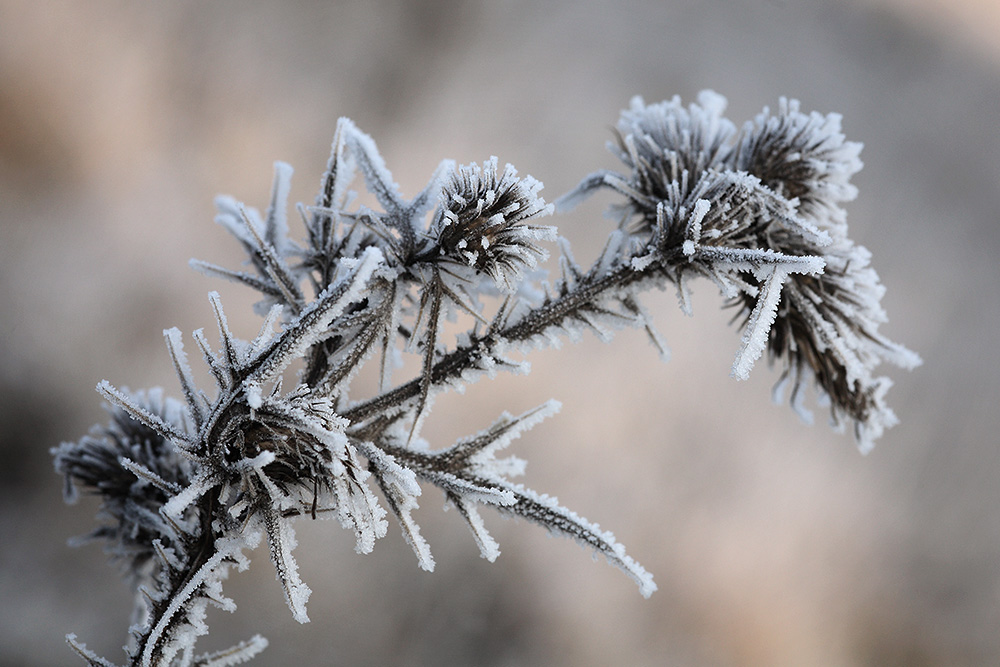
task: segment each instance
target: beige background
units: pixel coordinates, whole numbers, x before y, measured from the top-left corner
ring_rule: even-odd
[[[108,658],[121,660],[131,598],[97,546],[69,549],[65,539],[90,529],[95,503],[63,507],[47,449],[103,419],[94,385],[103,378],[128,387],[175,386],[160,331],[210,326],[207,290],[221,290],[234,328],[247,337],[257,330],[245,290],[206,279],[185,267],[191,255],[232,266],[241,261],[238,249],[212,221],[212,197],[221,191],[263,207],[276,158],[295,164],[294,198],[311,202],[338,115],[348,115],[375,137],[404,192],[416,193],[439,160],[480,161],[494,154],[544,181],[551,200],[593,169],[616,166],[603,147],[618,113],[634,93],[653,101],[710,87],[730,98],[729,116],[739,124],[782,95],[800,98],[805,109],[843,112],[848,138],[865,142],[859,199],[848,208],[854,237],[872,250],[887,290],[888,334],[920,352],[926,364],[912,375],[895,371],[890,400],[902,420],[866,458],[822,424],[809,428],[768,398],[775,375],[761,364],[746,384],[727,377],[739,338],[711,285],[697,290],[694,319],[680,315],[672,293],[651,293],[647,301],[675,355],[665,366],[638,332],[536,354],[531,377],[503,377],[440,399],[425,433],[439,445],[483,426],[504,409],[517,413],[555,396],[564,410],[513,446],[529,463],[527,482],[613,531],[656,577],[661,591],[644,601],[628,579],[568,541],[548,539],[536,526],[486,517],[504,552],[494,565],[482,561],[461,520],[428,490],[419,517],[439,563],[435,574],[422,573],[394,526],[369,557],[353,554],[353,538],[333,523],[299,523],[301,573],[314,590],[308,626],[293,622],[263,551],[254,554],[255,567],[229,582],[240,610],[212,615],[208,650],[261,632],[272,641],[262,665],[979,665],[1000,663],[1000,425],[997,336],[1000,325],[1000,40],[996,0],[633,0],[525,2],[52,2],[0,1],[0,665],[76,664],[61,638],[71,630]],[[601,198],[556,221],[582,261],[592,257],[609,227]]]

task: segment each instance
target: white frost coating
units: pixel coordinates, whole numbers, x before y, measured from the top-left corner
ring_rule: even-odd
[[[398,489],[403,494],[415,497],[421,495],[422,491],[413,469],[402,467],[393,456],[369,442],[356,442],[355,445],[359,452],[368,459],[385,479],[391,481]]]
[[[469,526],[482,557],[490,562],[494,562],[500,554],[499,545],[487,530],[481,516],[473,504],[463,499],[456,499],[455,503]]]
[[[385,261],[380,250],[374,246],[366,249],[351,273],[342,281],[332,284],[309,307],[304,310],[296,321],[284,332],[282,344],[272,352],[247,379],[260,383],[265,383],[276,378],[290,364],[322,336],[332,321],[343,312],[346,307],[360,298],[373,272]]]
[[[282,304],[274,304],[269,310],[265,318],[258,335],[251,344],[248,353],[251,356],[255,356],[263,351],[274,336],[274,327],[276,323],[280,321],[284,309]]]
[[[115,664],[101,657],[86,647],[84,643],[79,642],[75,633],[70,633],[65,638],[67,643],[76,653],[89,662],[90,666],[107,667],[117,667]]]
[[[474,502],[482,504],[501,506],[513,505],[516,499],[513,493],[506,489],[481,486],[456,476],[450,473],[438,472],[428,472],[421,475],[428,481],[443,489]]]
[[[688,285],[689,279],[687,272],[683,272],[678,275],[676,282],[676,293],[679,305],[683,313],[688,316],[693,316],[693,310],[691,298],[691,291]]]
[[[696,244],[700,242],[702,231],[702,223],[709,211],[711,206],[710,202],[705,199],[698,199],[695,204],[690,214],[686,233],[688,240]],[[684,245],[686,255],[692,254],[687,251],[687,241]]]
[[[163,330],[164,338],[173,364],[181,386],[182,392],[197,424],[201,423],[207,415],[207,407],[198,392],[183,344],[182,333],[177,327]]]
[[[102,380],[97,386],[97,391],[111,403],[121,408],[139,422],[152,429],[168,440],[173,441],[182,447],[191,443],[191,437],[179,431],[172,425],[166,423],[158,416],[152,413],[134,401],[130,396],[113,386],[106,380]]]
[[[284,162],[278,161],[274,163],[274,177],[270,204],[266,215],[265,238],[281,255],[287,250],[288,240],[288,229],[286,212],[291,184],[291,180],[294,170],[292,166]]]
[[[799,417],[802,422],[808,425],[812,425],[814,421],[814,414],[805,405],[805,387],[800,385],[794,388],[790,399],[790,404],[793,410]]]
[[[653,252],[646,255],[632,258],[630,264],[634,271],[642,271],[645,269],[657,259],[656,255]]]
[[[263,265],[265,272],[287,303],[297,310],[304,302],[304,298],[298,286],[298,280],[271,242],[263,237],[247,215],[245,209],[241,206],[242,219],[253,241],[252,246]]]
[[[591,547],[604,556],[609,563],[619,568],[637,583],[641,594],[647,598],[658,589],[651,574],[624,552],[624,546],[616,541],[614,535],[608,531],[602,531],[599,525],[588,521],[571,510],[561,506],[555,497],[537,493],[520,485],[511,485],[512,490],[530,502],[536,503],[560,519],[559,523],[549,521],[544,523],[550,531],[561,533],[574,539],[583,546]]]
[[[430,572],[434,570],[435,562],[427,543],[420,533],[420,529],[412,517],[412,511],[418,507],[416,498],[417,494],[409,493],[407,488],[411,482],[403,476],[395,475],[379,477],[380,486],[400,525],[404,539],[409,544],[417,558],[419,567],[424,570]]]
[[[661,361],[665,363],[670,361],[671,357],[671,351],[664,337],[654,325],[650,316],[647,310],[638,299],[634,299],[628,304],[630,308],[634,309],[637,319],[637,326],[641,326],[644,330],[652,345],[654,346]]]
[[[419,527],[412,518],[411,512],[412,508],[408,508],[397,512],[401,525],[404,538],[411,547],[417,558],[419,567],[428,572],[434,571],[435,567],[435,561],[431,552],[428,544],[421,534]]]
[[[246,663],[266,649],[268,645],[268,640],[259,634],[247,640],[225,650],[210,654],[203,655],[198,657],[198,664],[204,667],[230,667]]]
[[[894,426],[898,423],[898,419],[893,410],[885,406],[865,423],[855,422],[855,436],[858,443],[859,451],[863,454],[868,454],[873,448],[876,440],[882,436],[885,430]],[[874,403],[882,404],[885,394],[893,383],[889,378],[881,377],[874,380]]]
[[[390,387],[392,371],[403,366],[403,355],[396,345],[402,311],[407,294],[406,290],[394,289],[392,293],[393,302],[389,321],[386,327],[387,334],[384,340],[379,375],[379,391],[384,392]]]
[[[492,157],[481,166],[474,163],[453,168],[446,178],[441,177],[436,209],[427,231],[417,230],[437,247],[441,260],[452,265],[438,275],[454,290],[479,282],[477,277],[488,276],[499,293],[513,294],[524,281],[525,275],[547,258],[548,253],[535,242],[555,240],[555,228],[532,224],[532,219],[549,215],[553,209],[538,195],[543,185],[533,177],[518,178],[516,170],[509,164],[498,174],[498,158]],[[502,193],[505,201],[498,200]]]
[[[338,124],[338,130],[344,147],[350,150],[354,163],[363,173],[367,186],[387,211],[397,210],[402,201],[402,197],[380,153],[374,140],[368,135],[361,131],[348,119],[342,118]]]
[[[736,356],[732,369],[732,376],[739,380],[746,380],[749,376],[749,372],[766,347],[771,326],[774,322],[783,284],[788,275],[787,270],[780,266],[775,266],[768,277],[763,281],[757,302],[750,316],[742,338],[741,347]]]
[[[137,463],[126,457],[119,457],[119,463],[123,469],[133,473],[136,477],[145,481],[160,489],[169,493],[176,493],[179,489],[176,484],[168,482],[144,465]]]
[[[220,195],[213,200],[219,213],[215,216],[215,222],[223,227],[239,240],[252,246],[253,238],[248,234],[247,229],[242,220],[244,215],[243,205],[233,197],[225,195]],[[262,224],[259,214],[256,209],[250,207],[245,210],[245,215],[259,228]]]
[[[260,408],[263,403],[263,399],[261,386],[257,383],[244,382],[244,394],[248,405],[255,410]]]
[[[726,97],[716,91],[709,89],[704,89],[698,93],[697,100],[699,105],[704,109],[708,116],[720,118],[725,111],[728,104]]]
[[[213,291],[208,294],[210,303],[217,321],[223,351],[231,369],[237,369],[242,365],[243,359],[241,358],[238,341],[231,331],[221,303],[221,297],[218,292]]]
[[[171,497],[169,501],[163,505],[162,512],[169,517],[180,519],[185,509],[216,484],[218,480],[215,474],[206,469],[202,469],[190,484],[178,493]]]
[[[617,128],[625,140],[625,152],[612,144],[608,147],[630,166],[649,162],[648,157],[653,155],[674,179],[680,179],[685,169],[703,170],[721,159],[729,152],[728,143],[737,130],[734,124],[722,115],[726,105],[725,97],[707,89],[699,95],[698,102],[683,108],[680,96],[655,104],[646,105],[641,96],[632,97],[629,109],[622,112]],[[682,155],[691,162],[682,166]]]
[[[406,469],[407,474],[397,474],[393,472],[379,476],[379,484],[399,523],[405,540],[411,547],[417,558],[419,567],[427,571],[433,571],[435,563],[428,544],[420,533],[420,529],[412,517],[412,511],[418,507],[416,497],[421,493],[412,470]]]
[[[777,112],[773,114],[766,108],[753,121],[746,124],[738,151],[740,157],[737,162],[742,168],[744,156],[752,157],[754,143],[761,137],[767,137],[769,144],[787,145],[786,159],[790,162],[799,161],[808,164],[808,168],[816,174],[808,183],[810,191],[802,207],[804,215],[840,234],[846,233],[846,215],[840,204],[855,199],[858,190],[849,180],[864,166],[859,158],[862,143],[846,141],[841,131],[841,115],[834,113],[824,115],[817,112],[801,113],[799,100],[780,98]]]
[[[201,592],[201,596],[219,608],[230,613],[235,612],[236,608],[236,603],[222,592],[222,583],[221,579],[211,579],[205,583]]]
[[[242,553],[242,549],[254,549],[260,541],[260,532],[248,529],[244,531],[242,538],[220,538],[215,542],[216,551],[197,572],[195,572],[182,589],[171,598],[171,602],[151,631],[141,658],[142,667],[154,667],[153,654],[174,617],[181,612],[191,599],[207,582],[226,577],[230,560],[235,560],[239,570],[244,571],[248,565],[246,557]],[[180,632],[166,639],[167,644],[164,648],[164,654],[175,654],[181,644],[193,645],[193,638],[182,637]],[[202,621],[189,629],[188,634],[192,633],[196,636],[205,633],[206,629]]]
[[[623,248],[627,247],[628,240],[625,234],[619,230],[612,230],[607,241],[604,249],[598,261],[597,275],[607,275],[617,265],[622,253]]]
[[[356,128],[348,118],[340,117],[338,121],[326,170],[323,175],[320,189],[316,202],[317,207],[327,207],[329,211],[335,212],[346,208],[349,187],[354,178],[356,171],[356,164],[352,157],[345,150],[345,134]],[[326,193],[326,186],[327,182],[331,182],[330,192]],[[326,195],[330,196],[330,201],[323,201]]]
[[[299,578],[297,563],[292,554],[297,543],[290,519],[284,519],[271,512],[264,514],[264,520],[267,531],[271,558],[276,570],[276,576],[283,588],[288,606],[297,622],[302,623],[309,622],[306,606],[312,590]]]
[[[174,549],[163,546],[162,541],[158,538],[151,543],[154,549],[163,566],[175,570],[181,569],[183,562],[178,558]]]
[[[499,439],[493,449],[501,449],[507,446],[510,442],[519,437],[523,433],[532,428],[546,419],[558,413],[561,409],[562,405],[560,401],[554,399],[550,399],[535,409],[526,412],[516,418],[516,425],[503,437]]]
[[[750,271],[755,272],[764,266],[777,265],[783,266],[786,272],[791,273],[818,274],[822,272],[825,266],[825,261],[822,257],[810,255],[802,256],[782,254],[771,249],[739,248],[701,245],[696,248],[695,253],[696,258],[705,262],[715,264],[723,263],[729,268],[740,271]]]
[[[276,454],[270,450],[264,450],[252,458],[244,458],[233,464],[235,470],[249,471],[256,470],[259,474],[263,474],[263,468],[276,460]]]
[[[360,465],[355,456],[356,451],[343,434],[326,430],[321,426],[306,423],[303,428],[327,447],[332,459],[328,466],[333,495],[333,505],[342,527],[354,529],[356,539],[355,551],[363,554],[372,552],[376,540],[384,536],[387,530],[386,513],[366,482],[372,475]]]

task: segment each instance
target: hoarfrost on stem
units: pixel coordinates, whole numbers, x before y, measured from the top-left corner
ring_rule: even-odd
[[[625,168],[593,173],[557,202],[564,211],[600,188],[616,194],[611,210],[620,222],[591,266],[579,265],[553,227],[538,222],[556,210],[540,196],[541,183],[492,157],[478,166],[442,161],[425,188],[410,200],[401,195],[373,140],[345,118],[340,121],[315,205],[297,207],[306,230],[303,241],[291,240],[286,212],[292,168],[278,162],[266,213],[220,196],[217,220],[247,251],[247,271],[192,260],[195,269],[251,287],[263,296],[254,309],[266,319],[255,338],[244,341],[231,330],[218,293],[208,295],[220,337],[216,350],[200,329],[192,336],[217,386],[210,393],[196,386],[179,329],[163,332],[184,401],[164,397],[160,389],[133,392],[102,381],[97,388],[110,406],[111,423],[52,451],[70,501],[79,486],[101,496],[103,524],[88,537],[104,540],[136,586],[141,612],[127,648],[128,665],[236,665],[267,647],[259,635],[218,653],[194,655],[208,604],[232,611],[236,605],[221,592],[230,567],[247,568],[249,552],[264,540],[293,617],[305,623],[310,592],[294,559],[296,518],[334,517],[355,534],[358,553],[370,553],[394,516],[421,569],[433,570],[435,561],[414,517],[424,485],[437,487],[468,525],[482,557],[493,562],[501,553],[479,510],[484,507],[526,519],[592,549],[633,579],[645,597],[657,589],[650,575],[611,534],[549,497],[510,480],[524,473],[525,461],[499,452],[560,406],[553,401],[515,417],[506,412],[479,432],[439,449],[421,439],[420,428],[437,394],[503,371],[527,371],[520,354],[592,332],[606,341],[625,326],[643,329],[665,360],[669,352],[641,300],[649,289],[672,286],[689,312],[691,279],[709,278],[745,323],[732,374],[744,379],[762,355],[783,367],[778,389],[791,385],[791,405],[804,416],[803,386],[811,382],[828,401],[834,424],[851,423],[863,451],[896,419],[883,400],[890,381],[873,373],[882,360],[912,369],[920,358],[880,334],[882,290],[868,253],[849,239],[843,205],[857,194],[849,178],[860,169],[859,144],[844,140],[838,115],[803,114],[797,102],[784,100],[740,129],[724,117],[725,98],[708,90],[686,108],[678,98],[649,106],[637,97],[622,114],[611,149]],[[380,389],[371,396],[352,395],[352,379],[371,358],[379,359]],[[416,376],[394,384],[389,372],[407,352],[420,360]],[[442,322],[463,313],[472,327],[453,342],[444,341]],[[559,274],[549,282],[539,268],[557,239]],[[70,636],[68,642],[91,665],[112,665]],[[352,188],[359,178],[378,206],[357,206]]]

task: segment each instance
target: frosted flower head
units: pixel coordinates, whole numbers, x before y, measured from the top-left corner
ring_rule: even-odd
[[[919,356],[879,333],[878,328],[887,318],[880,302],[885,290],[870,263],[870,252],[845,237],[836,237],[831,244],[821,250],[826,269],[819,275],[790,275],[782,290],[782,299],[768,337],[768,350],[771,361],[783,365],[782,379],[776,388],[775,399],[781,401],[784,387],[791,386],[789,401],[805,422],[811,421],[812,415],[803,405],[805,388],[812,383],[820,398],[828,402],[832,424],[839,429],[850,423],[861,451],[868,451],[885,429],[897,423],[896,417],[884,400],[891,383],[888,378],[875,376],[875,368],[885,361],[910,370],[921,363]],[[746,315],[751,311],[752,301],[745,294],[737,301]]]
[[[76,498],[78,488],[101,497],[100,516],[110,522],[98,527],[83,539],[107,541],[106,550],[123,563],[132,574],[138,574],[153,555],[153,540],[170,541],[171,533],[158,512],[169,496],[164,484],[178,488],[188,483],[189,467],[167,440],[153,429],[140,423],[118,406],[108,407],[111,420],[107,426],[96,427],[78,442],[67,442],[52,450],[56,471],[65,476],[65,495],[70,502]],[[138,405],[181,431],[185,430],[184,407],[180,402],[163,396],[159,388],[136,392],[130,396]],[[152,473],[158,479],[156,484],[135,471],[140,469]]]
[[[553,209],[538,195],[543,185],[533,177],[518,178],[516,170],[509,164],[499,174],[497,158],[493,157],[481,166],[474,164],[460,166],[445,178],[440,197],[440,203],[428,231],[430,260],[471,268],[475,273],[489,276],[500,290],[509,292],[514,290],[524,272],[533,268],[549,254],[537,242],[555,240],[555,228],[534,224],[534,220],[550,214]]]
[[[866,450],[897,419],[883,399],[891,383],[887,378],[875,376],[875,369],[883,360],[908,369],[919,365],[920,357],[877,332],[886,317],[880,302],[885,290],[870,263],[870,253],[847,237],[846,213],[841,205],[856,198],[857,190],[849,179],[863,167],[859,158],[861,143],[845,141],[838,114],[801,113],[798,101],[781,98],[776,115],[766,109],[745,127],[731,160],[734,168],[754,175],[769,189],[790,201],[798,217],[830,238],[828,242],[812,247],[802,245],[798,239],[767,230],[767,242],[778,252],[794,255],[813,254],[822,258],[825,267],[823,273],[790,275],[782,290],[782,301],[768,337],[769,359],[784,366],[777,399],[786,384],[791,385],[790,402],[807,422],[812,416],[802,405],[804,389],[811,382],[822,400],[828,400],[831,420],[839,428],[850,422],[861,450]],[[752,312],[753,300],[745,293],[739,300],[745,314]]]
[[[725,97],[707,89],[699,94],[698,101],[685,108],[678,97],[648,106],[640,97],[633,98],[629,109],[623,111],[616,129],[616,142],[608,146],[630,170],[622,182],[610,186],[625,192],[628,202],[620,208],[624,221],[638,215],[634,231],[648,231],[654,227],[657,203],[668,198],[671,191],[679,185],[684,189],[694,184],[700,173],[722,168],[730,150],[730,143],[737,130],[732,122],[722,116],[726,103]]]
[[[802,113],[798,101],[781,98],[775,115],[766,109],[745,126],[732,158],[734,168],[753,174],[769,187],[788,198],[798,201],[799,214],[821,226],[841,228],[846,225],[846,215],[840,205],[856,198],[857,190],[850,180],[863,166],[859,156],[863,144],[847,141],[841,131],[841,116],[837,114]]]
[[[292,396],[265,399],[255,410],[245,406],[226,429],[231,434],[227,452],[226,473],[236,490],[236,500],[243,499],[248,503],[262,502],[266,505],[288,501],[290,506],[309,507],[329,497],[330,480],[337,476],[335,460],[340,449],[332,444],[342,444],[342,423],[329,407],[329,401]]]

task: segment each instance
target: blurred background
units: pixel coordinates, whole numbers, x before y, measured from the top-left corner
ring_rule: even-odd
[[[424,433],[437,446],[484,427],[504,409],[518,414],[554,396],[564,410],[511,446],[530,462],[526,482],[612,531],[655,576],[660,590],[646,601],[627,578],[567,540],[550,539],[540,528],[483,512],[504,553],[494,565],[482,560],[462,520],[428,489],[418,516],[439,564],[433,575],[421,571],[395,525],[370,556],[355,555],[352,536],[332,522],[298,523],[301,574],[313,589],[308,626],[293,622],[264,550],[226,585],[240,607],[236,614],[214,613],[199,649],[223,648],[259,631],[271,640],[261,665],[1000,665],[1000,363],[996,346],[1000,313],[1000,6],[993,0],[641,0],[440,2],[0,1],[0,665],[81,665],[62,640],[71,631],[102,655],[122,660],[132,596],[97,544],[69,549],[67,538],[90,531],[96,506],[91,497],[65,507],[48,449],[106,419],[93,386],[103,378],[119,386],[177,389],[160,331],[212,327],[206,291],[221,290],[233,328],[246,338],[258,331],[248,291],[195,274],[185,264],[190,256],[236,267],[242,253],[213,222],[213,195],[224,192],[257,207],[267,206],[274,159],[294,164],[293,200],[312,202],[338,116],[349,116],[375,138],[404,193],[417,193],[442,157],[469,163],[494,155],[543,181],[550,202],[594,169],[617,166],[603,147],[622,107],[637,93],[650,102],[711,88],[729,97],[728,116],[739,125],[782,96],[799,98],[805,110],[840,111],[848,139],[865,142],[859,198],[848,207],[853,238],[870,249],[886,287],[887,334],[922,354],[926,364],[913,373],[885,369],[897,381],[888,398],[902,421],[864,458],[849,437],[802,424],[789,409],[769,402],[775,374],[761,363],[746,384],[727,376],[740,338],[712,285],[696,289],[693,319],[679,313],[673,293],[650,293],[647,302],[674,353],[664,365],[640,332],[624,332],[609,346],[593,339],[534,355],[531,377],[501,377],[439,399]],[[599,197],[556,222],[583,263],[594,257],[611,225],[601,214],[610,199]]]

